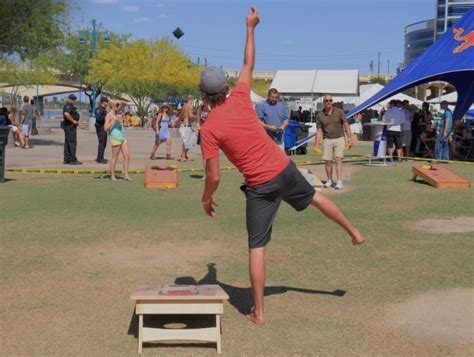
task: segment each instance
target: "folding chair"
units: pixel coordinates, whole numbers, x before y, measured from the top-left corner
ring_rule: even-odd
[[[474,139],[469,139],[471,140],[466,140],[457,151],[457,156],[460,160],[465,161],[473,161],[474,159]]]
[[[436,141],[432,139],[428,139],[426,135],[426,133],[422,133],[418,138],[415,150],[415,156],[420,156],[424,158],[435,158],[434,149],[435,149]]]

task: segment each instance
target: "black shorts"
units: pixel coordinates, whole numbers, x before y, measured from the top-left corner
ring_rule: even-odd
[[[247,199],[246,204],[246,221],[249,243],[249,248],[259,248],[267,245],[271,238],[272,226],[282,199],[298,211],[302,211],[311,203],[315,190],[301,174],[291,159],[289,165],[275,178],[261,185],[253,186],[244,185],[240,188],[245,194]]]
[[[393,131],[387,131],[387,146],[388,148],[392,148],[394,145],[396,150],[401,149],[402,147],[401,132]]]

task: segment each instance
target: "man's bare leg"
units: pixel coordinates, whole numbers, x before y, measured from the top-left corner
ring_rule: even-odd
[[[337,157],[335,158],[336,166],[336,171],[337,181],[341,180],[342,178],[342,159],[341,157]]]
[[[186,156],[186,151],[184,143],[183,142],[182,148],[182,152],[180,156],[180,160],[182,161],[185,160]]]
[[[265,247],[249,249],[249,268],[254,306],[251,312],[245,317],[250,321],[260,326],[264,326],[264,297],[265,275]]]
[[[352,245],[358,245],[363,244],[365,240],[358,230],[352,226],[352,225],[339,209],[334,202],[327,197],[322,194],[323,193],[316,192],[313,197],[311,204],[317,208],[330,219],[337,223],[346,230],[348,234],[352,237]]]
[[[403,148],[399,149],[397,149],[397,154],[399,162],[400,161],[402,161],[403,157]]]
[[[332,181],[332,170],[333,172],[332,165],[332,161],[328,160],[324,162],[325,166],[326,176],[327,174],[327,179]]]

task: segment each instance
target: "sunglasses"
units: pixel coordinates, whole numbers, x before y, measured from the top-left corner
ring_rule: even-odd
[[[331,99],[325,99],[324,102],[333,102],[333,100]]]

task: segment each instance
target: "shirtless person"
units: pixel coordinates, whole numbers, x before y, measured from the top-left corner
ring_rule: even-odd
[[[194,132],[192,128],[192,121],[197,118],[192,112],[193,104],[194,97],[190,95],[187,97],[187,101],[186,105],[182,109],[180,117],[181,123],[179,130],[183,143],[182,152],[180,157],[177,161],[182,161],[184,162],[189,160],[188,153],[191,148],[195,143],[195,136]]]
[[[201,128],[201,145],[205,166],[206,177],[202,201],[204,212],[211,217],[216,217],[214,195],[219,184],[220,178],[219,149],[223,152],[245,177],[245,184],[241,188],[246,196],[246,219],[249,242],[249,267],[254,307],[246,318],[258,325],[264,325],[265,247],[271,239],[272,226],[282,199],[298,211],[304,210],[311,204],[332,220],[342,226],[352,238],[352,245],[364,244],[364,238],[352,225],[331,200],[315,190],[304,178],[294,164],[266,133],[253,108],[250,97],[250,91],[255,58],[254,29],[259,21],[259,14],[253,6],[247,16],[247,36],[245,48],[244,63],[237,84],[229,97],[225,98],[229,90],[224,72],[220,68],[208,67],[201,73],[200,88],[203,101],[211,106],[211,110],[206,121]]]

